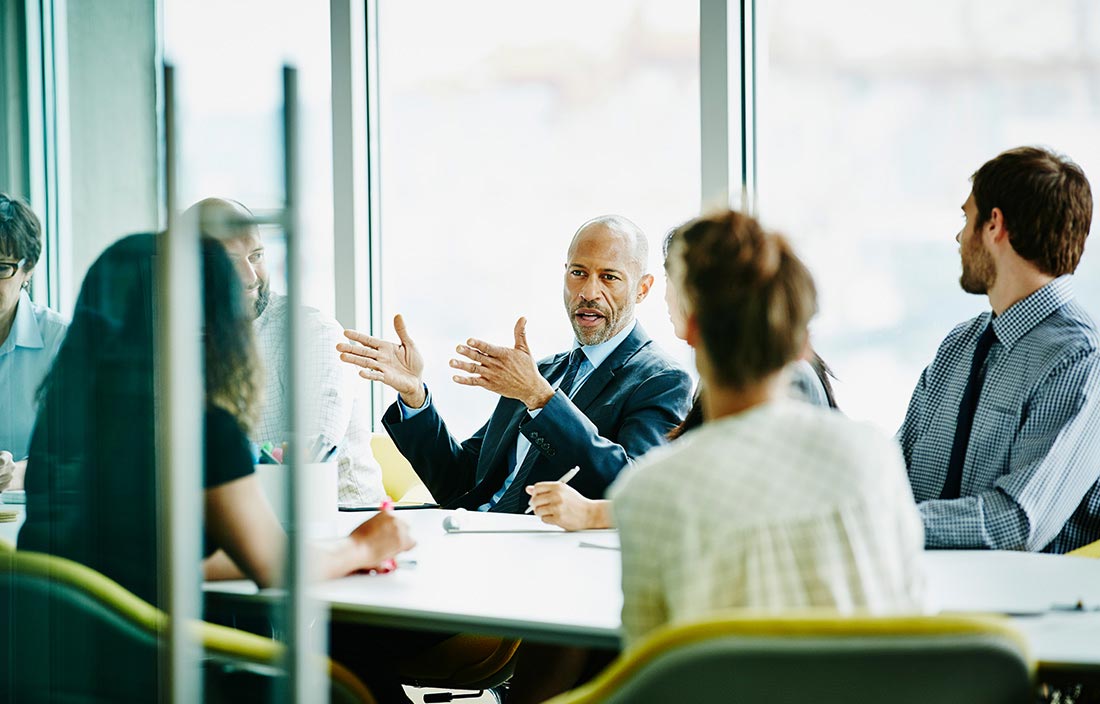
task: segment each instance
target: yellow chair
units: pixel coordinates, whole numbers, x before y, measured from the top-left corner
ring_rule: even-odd
[[[1100,558],[1100,540],[1085,545],[1065,554],[1077,557],[1096,558]]]
[[[383,483],[386,493],[397,502],[416,503],[433,503],[434,501],[429,491],[409,463],[396,447],[391,438],[386,433],[373,433],[371,440],[371,448],[374,456],[381,466]]]
[[[813,702],[817,704],[836,704],[867,701],[899,703],[1022,704],[1031,701],[1034,669],[1022,637],[1002,618],[938,616],[918,617],[843,617],[816,612],[780,617],[728,612],[706,621],[660,629],[613,663],[595,681],[551,700],[546,704],[656,704],[664,702]]]
[[[5,625],[0,634],[0,700],[22,702],[53,701],[110,702],[151,700],[157,692],[158,636],[168,625],[167,615],[98,572],[71,560],[39,552],[0,550],[0,619]],[[258,682],[270,685],[284,651],[282,644],[247,632],[203,622],[190,623],[205,650],[204,664],[208,673],[224,676],[223,683],[234,683],[253,692]],[[329,670],[332,702],[374,704],[375,700],[364,684],[350,671],[325,657],[319,664]],[[208,682],[207,698],[216,700],[236,698]]]

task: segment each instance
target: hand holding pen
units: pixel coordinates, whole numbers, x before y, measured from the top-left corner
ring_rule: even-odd
[[[575,466],[568,471],[559,479],[557,483],[564,485],[573,479],[580,470],[580,466]],[[525,511],[526,514],[531,514],[535,509],[533,499]],[[527,491],[530,495],[534,496],[533,487],[527,487]],[[542,484],[548,484],[548,482],[541,482],[532,486],[537,487]]]
[[[350,537],[354,540],[364,543],[369,552],[369,571],[384,573],[392,571],[398,566],[394,558],[397,554],[413,548],[416,544],[410,535],[407,524],[396,516],[392,509],[394,503],[387,497],[377,515],[370,520],[366,521],[353,531]]]
[[[397,563],[395,558],[391,557],[383,561],[378,570],[378,572],[383,574],[391,572],[397,569]],[[387,514],[393,516],[394,501],[387,495],[380,504],[380,513]]]
[[[533,511],[543,522],[561,527],[567,530],[582,530],[603,526],[597,524],[596,515],[605,502],[589,500],[567,484],[580,469],[576,467],[556,482],[540,482],[525,488],[531,498],[528,513]]]

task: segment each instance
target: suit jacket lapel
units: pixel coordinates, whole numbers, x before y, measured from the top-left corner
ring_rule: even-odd
[[[483,465],[484,473],[480,480],[486,480],[501,463],[507,464],[507,451],[514,451],[520,418],[526,409],[523,403],[513,399],[502,399],[496,414],[500,424],[495,424],[499,431],[492,427],[490,432],[497,437],[486,437],[487,445],[483,450],[488,448],[491,453],[488,463]]]
[[[614,377],[617,371],[636,353],[650,342],[650,338],[638,322],[633,331],[584,382],[572,399],[575,406],[582,411],[586,410],[599,394]]]
[[[499,420],[500,435],[496,438],[486,437],[491,454],[489,463],[485,465],[485,476],[481,478],[486,479],[501,462],[507,465],[507,452],[514,452],[518,435],[518,428],[526,409],[523,403],[514,399],[503,399],[496,412]],[[540,372],[544,378],[553,379],[556,375],[560,376],[568,362],[568,353],[556,356],[547,363],[540,365]]]
[[[571,401],[583,412],[615,376],[616,372],[636,353],[652,341],[639,322],[632,332],[586,380]],[[481,466],[485,472],[480,481],[485,481],[501,463],[507,464],[506,452],[515,452],[519,425],[526,410],[524,404],[514,399],[502,399],[502,404],[497,409],[500,436],[491,426],[486,437],[486,446],[482,449],[490,448],[491,458],[489,463]],[[569,352],[562,352],[546,363],[540,365],[540,372],[544,378],[551,380],[561,376],[568,363]]]

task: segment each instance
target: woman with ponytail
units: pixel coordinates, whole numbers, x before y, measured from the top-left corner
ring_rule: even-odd
[[[918,567],[924,536],[898,448],[891,438],[833,412],[788,398],[791,363],[809,356],[808,325],[817,308],[813,278],[783,237],[767,231],[754,219],[730,210],[691,221],[676,231],[668,255],[668,273],[684,315],[685,337],[694,350],[701,381],[704,424],[675,443],[650,453],[611,488],[612,508],[622,541],[625,640],[628,646],[662,623],[694,619],[720,608],[745,607],[776,611],[810,606],[881,613],[921,609],[924,579]]]

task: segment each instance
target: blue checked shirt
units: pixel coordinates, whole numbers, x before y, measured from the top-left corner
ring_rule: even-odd
[[[992,318],[987,312],[954,328],[941,345],[931,365],[925,369],[914,392],[898,438],[925,527],[926,547],[1006,549],[1063,553],[1100,538],[1100,336],[1091,318],[1074,299],[1070,276],[1063,275],[992,319],[995,339],[985,363],[985,373],[962,472],[961,499],[939,500],[946,477],[961,397],[966,386],[977,340]]]

